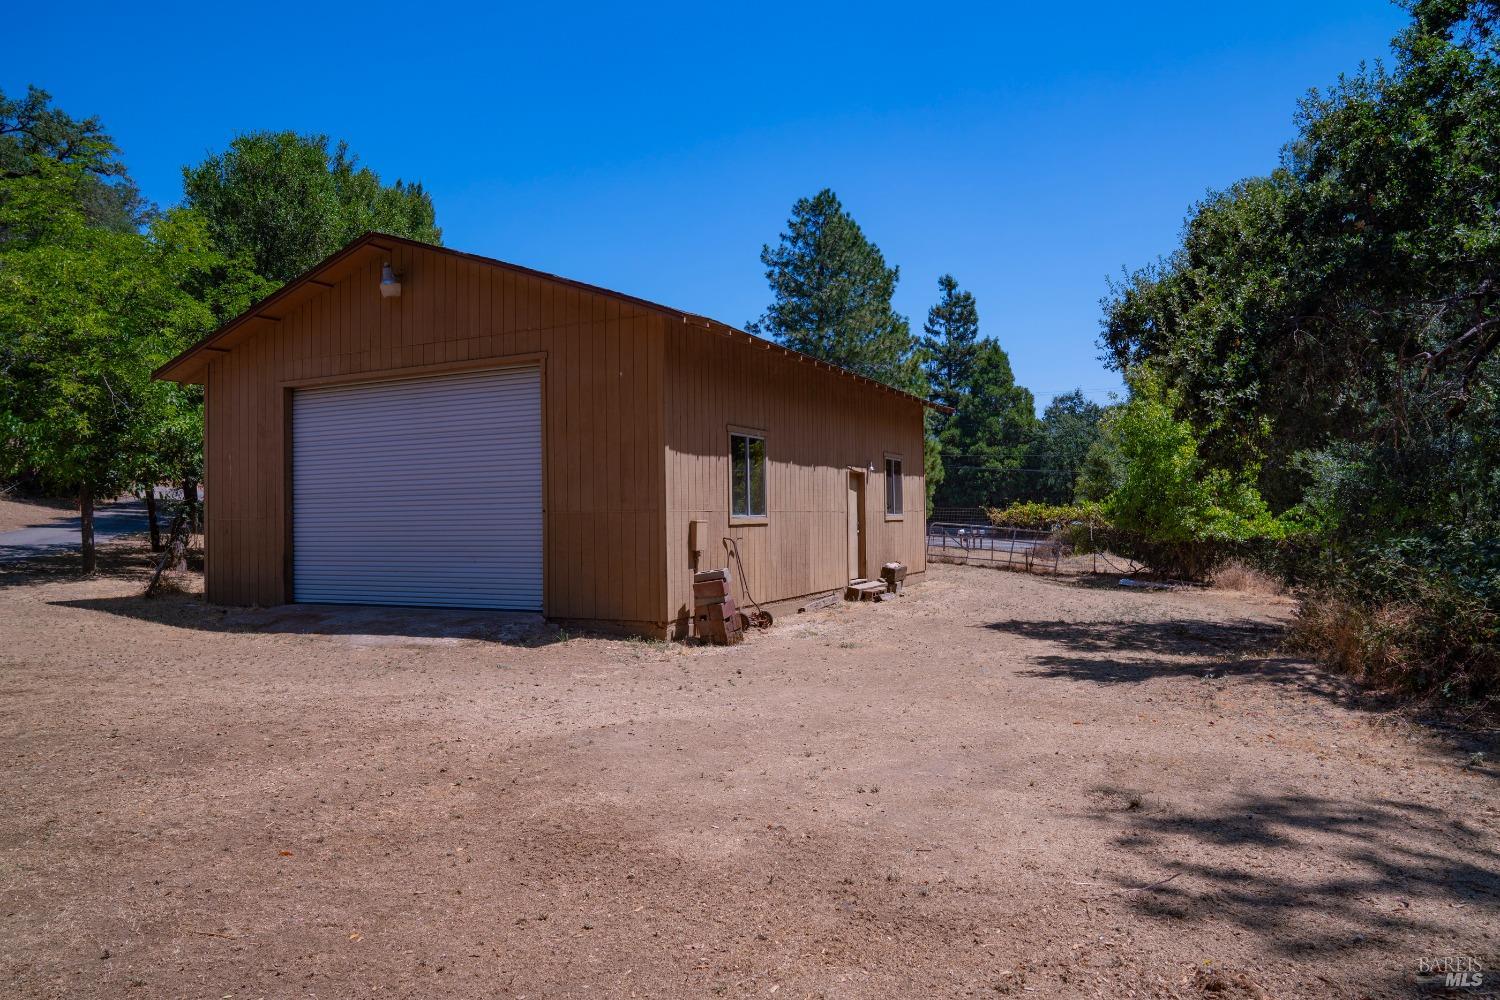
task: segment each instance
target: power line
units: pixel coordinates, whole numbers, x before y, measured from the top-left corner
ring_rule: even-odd
[[[1127,387],[1123,385],[1116,386],[1096,387],[1071,386],[1064,388],[1049,389],[1033,388],[1029,389],[1035,394],[1048,394],[1053,395],[1070,393],[1076,390],[1083,393],[1106,392],[1124,392]]]
[[[972,459],[965,461],[951,462],[945,457],[943,461],[944,468],[967,468],[984,469],[995,472],[1020,472],[1044,474],[1061,474],[1068,475],[1073,474],[1073,470],[1059,469],[1044,469],[1024,467],[998,466],[986,463],[981,460]]]

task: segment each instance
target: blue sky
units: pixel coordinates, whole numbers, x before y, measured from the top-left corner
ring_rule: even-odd
[[[1405,15],[1386,0],[1271,0],[1250,5],[1190,3],[1031,5],[759,5],[477,6],[466,12],[440,4],[152,5],[25,4],[7,17],[14,39],[0,68],[0,87],[13,94],[36,82],[73,115],[99,114],[121,143],[132,172],[151,198],[166,205],[180,197],[180,167],[222,148],[238,131],[287,128],[344,138],[384,179],[420,179],[432,192],[448,245],[586,280],[741,325],[761,312],[768,297],[758,250],[780,233],[793,200],[829,185],[902,275],[895,304],[919,328],[945,271],[977,295],[983,331],[1009,350],[1018,380],[1046,398],[1077,385],[1101,401],[1119,380],[1097,360],[1098,303],[1109,277],[1170,251],[1188,207],[1208,190],[1272,168],[1301,94],[1386,53]]]

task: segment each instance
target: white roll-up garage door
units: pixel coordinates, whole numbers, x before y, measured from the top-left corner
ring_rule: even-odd
[[[542,606],[542,506],[541,397],[539,368],[529,367],[294,391],[292,408],[293,448],[292,490],[294,599],[300,602],[410,605],[540,610]]]

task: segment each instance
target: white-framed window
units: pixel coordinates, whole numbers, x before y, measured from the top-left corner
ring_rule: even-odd
[[[764,435],[749,430],[731,429],[729,437],[730,447],[730,514],[732,519],[748,519],[763,520],[767,517],[766,494],[766,441]]]
[[[888,517],[900,517],[904,514],[903,491],[903,461],[900,455],[886,454],[885,459],[885,512]]]

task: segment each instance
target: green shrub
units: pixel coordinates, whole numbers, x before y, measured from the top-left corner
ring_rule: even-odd
[[[1111,529],[1098,503],[1052,504],[1034,501],[1017,501],[1002,509],[985,508],[986,514],[992,525],[1040,531],[1055,531],[1079,554],[1103,549],[1102,540],[1109,536]]]
[[[1308,481],[1299,515],[1315,531],[1320,552],[1299,569],[1305,586],[1296,634],[1303,647],[1368,683],[1406,692],[1426,692],[1460,701],[1500,692],[1500,408],[1493,387],[1486,387],[1471,404],[1471,424],[1393,442],[1339,444],[1300,456],[1300,466]]]
[[[1477,595],[1453,584],[1452,578],[1402,567],[1407,576],[1397,585],[1368,582],[1397,567],[1390,563],[1380,570],[1361,565],[1303,593],[1293,633],[1294,645],[1368,684],[1409,693],[1429,693],[1461,702],[1494,694],[1500,674],[1500,617]]]
[[[986,514],[992,525],[1037,530],[1051,530],[1076,521],[1100,527],[1109,527],[1098,503],[1055,504],[1033,501],[1017,501],[1002,509],[985,508]]]
[[[1229,559],[1243,559],[1284,581],[1292,580],[1294,522],[1273,516],[1254,484],[1257,469],[1250,463],[1234,472],[1209,466],[1200,456],[1198,439],[1189,423],[1175,418],[1170,396],[1150,370],[1143,367],[1130,372],[1131,399],[1106,415],[1098,453],[1108,456],[1108,469],[1096,478],[1113,486],[1103,500],[1061,504],[1018,501],[1003,509],[986,509],[990,522],[998,526],[1059,531],[1077,551],[1108,550],[1141,563],[1164,576],[1202,581]]]

